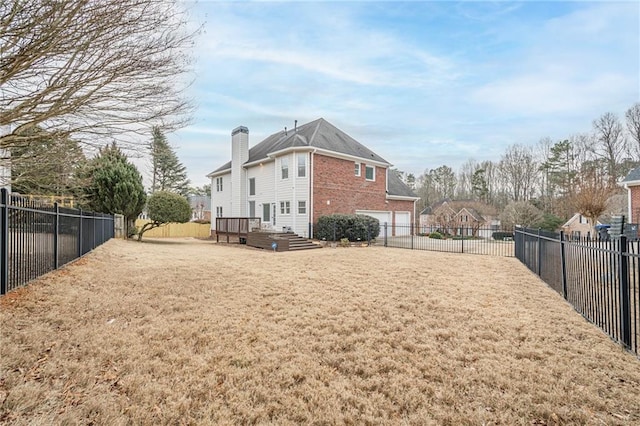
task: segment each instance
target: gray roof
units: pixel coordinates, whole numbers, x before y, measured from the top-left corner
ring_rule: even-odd
[[[295,129],[291,129],[286,132],[283,130],[271,135],[250,149],[247,163],[251,163],[266,159],[268,154],[290,148],[301,147],[309,147],[322,149],[333,152],[347,155],[390,165],[390,163],[324,119],[321,118],[300,126]],[[396,196],[417,197],[415,193],[394,173],[388,170],[388,194]],[[231,162],[227,162],[211,173],[220,172],[231,168]]]
[[[389,170],[387,171],[388,177],[388,194],[394,196],[417,197],[417,196],[411,188],[406,185],[394,171]]]
[[[291,129],[286,132],[283,130],[271,135],[253,147],[249,149],[248,163],[266,159],[269,153],[296,147],[313,147],[361,158],[389,164],[387,161],[324,119],[321,118],[300,126],[295,129]],[[216,173],[231,168],[231,162],[228,162],[211,173]]]
[[[620,182],[625,182],[640,181],[640,167],[637,167],[629,172],[629,174]]]

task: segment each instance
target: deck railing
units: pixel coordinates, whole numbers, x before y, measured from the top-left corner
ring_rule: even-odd
[[[240,241],[246,238],[249,232],[255,229],[260,229],[261,225],[261,219],[256,217],[224,217],[222,218],[216,218],[216,226],[215,230],[216,236],[216,241],[219,242],[219,238],[221,235],[226,236],[226,243],[230,242],[230,237],[233,236],[237,237]]]

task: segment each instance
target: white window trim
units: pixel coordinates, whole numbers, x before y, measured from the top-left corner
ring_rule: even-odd
[[[306,201],[306,200],[302,201],[298,201],[298,214],[301,215],[306,215],[307,210]],[[301,203],[303,203],[304,208],[304,212],[301,212]]]
[[[297,177],[306,177],[307,163],[306,155],[302,154],[298,154],[297,159]],[[303,173],[301,176],[300,172],[301,170],[300,165],[301,167],[300,161],[302,160],[302,169]]]
[[[217,177],[216,180],[216,192],[223,192],[223,177]]]
[[[253,178],[249,178],[248,187],[249,196],[255,196],[256,194],[256,180],[254,176]],[[254,192],[252,194],[251,191],[251,182],[253,179],[253,188]]]
[[[280,161],[281,167],[281,179],[284,180],[289,178],[289,170],[288,159],[287,157],[283,157]],[[286,175],[287,175],[285,178],[284,173],[285,169],[287,171]]]
[[[280,204],[280,214],[283,215],[290,215],[291,210],[291,206],[290,201],[281,201]]]
[[[365,165],[365,176],[365,180],[370,181],[375,181],[376,175],[376,167],[374,166],[369,165]],[[371,168],[373,172],[373,177],[370,179],[369,180],[366,176],[367,175],[366,170],[369,168]]]
[[[361,175],[361,164],[359,163],[355,163],[354,170],[354,172],[356,177],[360,177]],[[357,173],[355,173],[355,167],[357,167]]]

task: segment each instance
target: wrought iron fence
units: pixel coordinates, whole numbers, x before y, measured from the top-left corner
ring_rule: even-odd
[[[563,297],[585,318],[599,327],[613,339],[639,355],[640,325],[640,242],[628,240],[625,235],[610,240],[600,239],[571,241],[566,239],[563,233],[558,234],[523,228],[515,228],[515,254],[518,259]]]
[[[385,247],[404,248],[410,249],[460,253],[479,254],[510,257],[514,257],[514,236],[513,231],[490,228],[466,227],[459,227],[449,230],[449,233],[433,232],[416,232],[417,228],[411,225],[394,225],[382,222],[380,234],[376,239],[377,244],[382,242]]]
[[[4,187],[0,192],[0,296],[23,285],[30,281],[71,261],[87,253],[114,236],[114,216],[61,207],[57,203],[51,204],[9,193]]]

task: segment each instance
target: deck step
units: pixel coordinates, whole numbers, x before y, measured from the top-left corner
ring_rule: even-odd
[[[272,243],[277,243],[276,250],[279,251],[292,251],[310,249],[321,248],[321,246],[313,242],[294,233],[259,232],[249,232],[247,239],[247,245],[270,250],[273,249]]]

